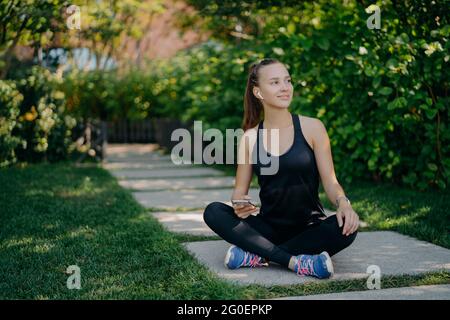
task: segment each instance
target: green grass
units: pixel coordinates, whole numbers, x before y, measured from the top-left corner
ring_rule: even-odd
[[[352,200],[352,206],[355,211],[368,226],[362,230],[366,231],[383,230],[391,230],[445,247],[450,249],[450,198],[447,193],[440,191],[433,191],[421,192],[384,183],[379,184],[364,182],[355,182],[348,186],[342,186],[346,193]],[[333,207],[322,190],[320,197],[324,206],[331,208]]]
[[[233,298],[242,296],[238,288],[218,280],[183,249],[180,242],[190,239],[170,234],[134,200],[129,192],[121,188],[107,171],[99,168],[76,168],[69,163],[50,165],[31,165],[24,169],[14,168],[0,170],[1,231],[0,236],[0,299],[107,299],[111,298],[128,299],[142,298],[153,299],[176,299]],[[70,290],[65,286],[68,276],[65,272],[69,265],[78,265],[81,270],[81,290]]]
[[[108,172],[98,167],[76,167],[70,163],[30,165],[24,168],[0,169],[0,299],[250,299],[273,298],[284,296],[362,290],[366,290],[366,280],[338,281],[331,280],[303,285],[266,287],[254,285],[241,287],[221,280],[196,261],[182,246],[182,242],[218,239],[214,237],[176,235],[167,231],[142,207],[134,200],[129,191],[124,190]],[[425,237],[436,233],[435,240],[448,245],[448,237],[441,234],[449,225],[438,220],[449,216],[443,209],[449,205],[436,194],[424,196],[419,200],[408,192],[398,201],[384,189],[361,188],[351,190],[356,204],[368,214],[366,220],[373,226],[387,227],[381,223],[385,214],[398,223],[393,225],[397,228],[405,224],[401,218],[404,212],[398,217],[390,211],[398,204],[414,200],[413,212],[424,212],[419,209],[426,205],[432,208],[426,213],[438,215],[432,219],[420,214],[413,215],[413,222],[421,222],[428,226],[419,233]],[[450,272],[437,272],[418,276],[382,277],[382,288],[417,285],[450,283]],[[69,265],[78,265],[81,270],[81,290],[69,290],[66,286],[67,277],[66,270]],[[370,220],[370,213],[375,214],[381,209],[383,213]]]

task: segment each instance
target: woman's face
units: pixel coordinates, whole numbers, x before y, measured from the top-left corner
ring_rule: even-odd
[[[288,108],[292,100],[293,94],[293,86],[291,82],[291,78],[287,70],[282,63],[274,63],[263,67],[259,69],[259,86],[253,88],[253,94],[266,106],[278,108]],[[259,96],[258,92],[260,93],[263,99]]]

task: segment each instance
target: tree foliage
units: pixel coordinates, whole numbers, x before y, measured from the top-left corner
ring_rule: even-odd
[[[314,1],[292,6],[258,8],[262,29],[260,37],[243,41],[237,47],[232,40],[214,50],[209,44],[193,49],[166,63],[164,77],[176,79],[174,84],[163,86],[171,96],[182,98],[164,102],[165,110],[175,116],[206,121],[210,127],[240,127],[246,72],[250,64],[261,57],[276,57],[287,65],[295,83],[295,97],[291,107],[293,111],[319,118],[325,123],[332,141],[334,159],[339,177],[348,184],[355,178],[393,181],[422,189],[430,187],[446,188],[449,182],[450,162],[449,95],[449,20],[445,14],[448,2],[398,1],[380,1],[381,15],[381,29],[369,29],[366,24],[370,14],[367,6],[361,1]],[[185,72],[188,76],[179,76]]]

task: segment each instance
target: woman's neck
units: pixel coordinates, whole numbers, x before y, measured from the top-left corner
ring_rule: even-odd
[[[288,127],[289,127],[293,124],[292,122],[292,118],[291,114],[288,109],[270,109],[268,110],[264,110],[264,128],[268,129],[279,128],[277,129],[282,129]]]

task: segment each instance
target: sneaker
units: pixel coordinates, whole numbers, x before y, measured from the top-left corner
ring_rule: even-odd
[[[316,277],[320,279],[329,278],[333,275],[334,271],[332,262],[330,257],[328,253],[325,251],[318,255],[301,255],[297,256],[297,262],[293,270],[299,275],[308,275]]]
[[[228,250],[224,262],[225,266],[230,269],[236,269],[242,267],[258,267],[269,266],[266,260],[259,256],[250,252],[245,251],[239,247],[232,245]]]

